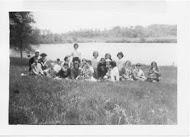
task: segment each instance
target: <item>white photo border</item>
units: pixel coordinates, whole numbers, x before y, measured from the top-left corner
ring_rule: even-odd
[[[0,80],[1,85],[0,98],[0,106],[1,110],[0,117],[0,135],[61,135],[86,136],[90,135],[95,136],[103,135],[108,136],[115,136],[119,135],[124,136],[124,135],[133,136],[137,135],[138,136],[155,135],[159,136],[163,135],[170,136],[188,136],[189,132],[189,109],[188,111],[189,91],[190,89],[188,84],[190,79],[190,71],[188,70],[190,65],[190,61],[188,61],[190,45],[190,1],[167,1],[168,5],[173,4],[172,8],[171,15],[176,17],[176,21],[178,33],[177,35],[178,47],[178,64],[177,62],[178,69],[177,98],[178,125],[122,125],[118,126],[112,125],[103,125],[99,126],[89,125],[8,125],[8,112],[9,90],[9,20],[8,16],[10,11],[41,11],[56,10],[55,4],[52,5],[53,0],[47,1],[43,0],[39,1],[33,0],[35,1],[14,0],[16,1],[7,0],[9,1],[0,1],[0,49],[1,53],[0,55],[1,59],[0,72],[1,75]],[[57,3],[62,4],[69,1],[59,0],[56,0]],[[81,2],[91,2],[89,1],[81,1],[70,1],[74,4]],[[110,2],[110,0],[108,1],[105,0],[105,2]],[[96,2],[100,2],[99,0]]]

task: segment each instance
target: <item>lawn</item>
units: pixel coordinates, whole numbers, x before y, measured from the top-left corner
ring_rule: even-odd
[[[159,83],[139,82],[128,81],[112,83],[113,82],[92,82],[82,81],[60,80],[55,80],[47,77],[27,76],[21,76],[21,73],[25,73],[28,69],[27,64],[29,60],[25,59],[21,62],[18,58],[10,58],[9,103],[9,124],[59,124],[74,125],[72,124],[81,125],[81,124],[88,125],[106,125],[129,124],[138,124],[142,125],[159,124],[177,124],[177,68],[172,66],[164,66],[159,68],[162,74],[162,78]],[[148,66],[144,66],[145,73],[148,69]]]

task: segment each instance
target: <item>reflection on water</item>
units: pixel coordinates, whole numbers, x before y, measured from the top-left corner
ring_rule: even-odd
[[[161,65],[176,65],[177,63],[177,44],[173,43],[79,43],[79,49],[82,54],[83,59],[84,58],[91,59],[92,57],[92,52],[96,49],[99,53],[101,58],[102,57],[107,53],[111,53],[113,59],[114,59],[118,58],[116,56],[119,51],[121,51],[124,53],[126,61],[127,60],[131,60],[133,64],[138,62],[146,64],[150,64],[151,61],[156,61]],[[48,54],[48,58],[51,59],[55,60],[57,58],[64,59],[65,56],[70,54],[73,50],[73,44],[42,44],[37,48],[41,51],[39,52],[44,52]]]

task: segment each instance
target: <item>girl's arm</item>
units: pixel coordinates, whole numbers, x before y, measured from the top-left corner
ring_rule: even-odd
[[[37,71],[32,67],[32,70],[33,74],[38,75]]]
[[[42,75],[44,75],[44,71],[42,69],[40,65],[38,68],[39,69],[39,73]]]
[[[153,73],[153,70],[151,69],[149,69],[148,74],[149,75]]]
[[[157,74],[160,74],[159,70],[155,70],[153,71]]]

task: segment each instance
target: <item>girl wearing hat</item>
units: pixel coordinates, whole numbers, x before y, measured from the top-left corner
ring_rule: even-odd
[[[46,59],[47,55],[46,53],[41,53],[43,54],[40,54],[41,59],[40,57],[39,61],[40,65],[41,63],[42,69],[43,70],[47,69],[48,65],[47,67],[47,57]]]
[[[40,51],[38,50],[36,50],[35,53],[35,55],[29,59],[29,71],[33,70],[32,69],[31,67],[35,60],[35,59],[39,59],[39,55]]]
[[[48,76],[49,74],[49,70],[47,62],[47,57],[46,59],[47,55],[46,53],[42,53],[40,56],[42,57],[39,59],[39,63],[41,64],[42,70],[43,70],[45,75]]]

